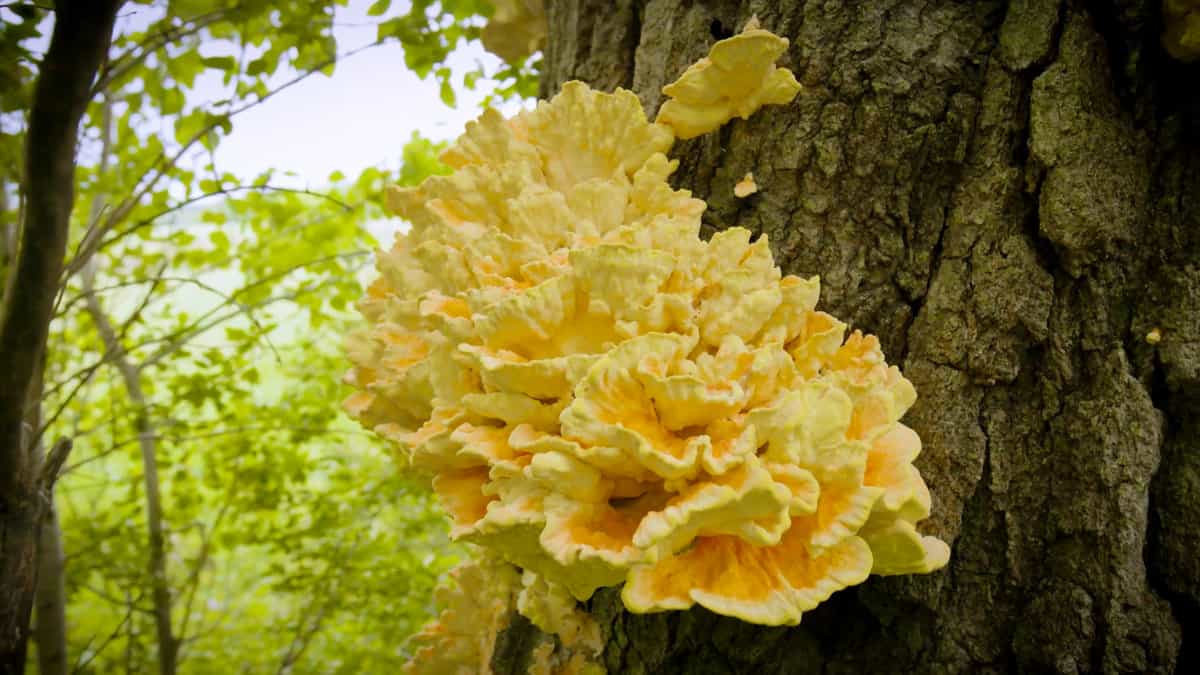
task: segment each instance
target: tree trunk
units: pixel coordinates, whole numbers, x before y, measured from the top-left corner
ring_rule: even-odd
[[[34,636],[37,647],[38,675],[67,675],[69,671],[66,624],[65,556],[63,542],[56,509],[52,503],[47,506],[47,511],[41,526],[38,554],[38,578],[37,582]]]
[[[54,28],[49,47],[41,63],[25,138],[23,183],[24,211],[17,256],[6,269],[7,278],[0,314],[0,674],[23,673],[36,580],[38,531],[46,499],[37,466],[26,440],[36,444],[37,430],[26,433],[23,428],[36,364],[41,363],[64,257],[73,198],[76,142],[80,120],[89,99],[92,80],[109,46],[119,0],[60,0],[56,5]]]
[[[611,673],[803,673],[1194,672],[1200,661],[1200,310],[1200,68],[1170,60],[1158,43],[1162,25],[1159,0],[964,2],[907,0],[882,2],[566,0],[549,3],[546,95],[571,78],[602,88],[631,87],[654,113],[662,86],[756,13],[765,27],[792,40],[783,61],[806,87],[792,105],[765,109],[714,134],[676,145],[676,183],[708,201],[707,231],[738,225],[766,235],[784,272],[822,277],[822,308],[880,338],[888,355],[914,383],[921,398],[905,420],[925,441],[918,465],[933,493],[933,516],[923,527],[952,545],[951,565],[932,576],[877,578],[837,594],[793,627],[764,628],[702,611],[638,615],[625,612],[614,589],[599,592],[588,604],[607,635],[604,659]],[[751,170],[761,192],[735,200],[732,185]]]

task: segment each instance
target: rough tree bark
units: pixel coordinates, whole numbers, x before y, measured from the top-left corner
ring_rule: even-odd
[[[37,582],[35,602],[33,637],[37,645],[38,675],[67,675],[70,671],[68,660],[66,621],[65,552],[56,509],[52,501],[46,508],[39,538]]]
[[[887,355],[914,382],[921,399],[906,418],[926,443],[918,464],[932,490],[935,516],[923,526],[953,546],[949,568],[929,576],[878,578],[836,595],[792,628],[759,628],[701,610],[638,616],[623,611],[616,591],[602,591],[588,605],[606,631],[605,665],[614,673],[804,673],[1195,672],[1200,659],[1200,309],[1200,66],[1174,62],[1159,47],[1159,0],[965,2],[910,0],[847,3],[794,0],[551,0],[544,95],[573,78],[600,88],[629,87],[655,112],[663,85],[756,13],[764,26],[792,40],[784,60],[805,87],[796,101],[675,147],[682,164],[675,182],[708,201],[709,231],[739,225],[767,235],[784,272],[822,276],[822,308],[881,338]],[[503,636],[494,666],[516,672],[523,659],[520,621]],[[733,198],[732,185],[751,169],[761,191],[744,201]]]
[[[73,197],[76,143],[80,120],[90,97],[91,83],[110,43],[115,16],[122,0],[61,0],[56,3],[53,35],[40,67],[29,117],[24,152],[23,191],[24,209],[16,258],[9,266],[0,318],[0,673],[23,673],[35,585],[38,530],[46,501],[40,468],[29,448],[37,436],[22,429],[37,364],[41,363],[64,256]]]

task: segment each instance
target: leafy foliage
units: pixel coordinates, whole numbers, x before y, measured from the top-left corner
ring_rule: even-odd
[[[370,168],[350,178],[336,171],[321,189],[297,188],[282,170],[244,177],[220,169],[213,152],[238,124],[239,115],[305,79],[334,73],[339,59],[360,49],[401,47],[412,71],[440,82],[443,101],[453,106],[458,88],[493,82],[493,100],[531,93],[535,66],[453,74],[444,62],[457,46],[476,39],[489,6],[480,0],[418,0],[402,8],[382,0],[369,7],[378,39],[365,45],[339,45],[332,30],[347,0],[132,0],[123,8],[109,58],[98,78],[80,142],[71,242],[44,374],[43,438],[71,437],[76,445],[56,493],[67,553],[69,652],[78,672],[152,671],[156,658],[143,443],[152,442],[163,501],[167,578],[182,672],[392,672],[404,659],[403,640],[427,618],[433,582],[458,556],[423,484],[397,477],[384,447],[340,415],[341,340],[376,243],[371,227],[382,219],[381,193],[388,184],[412,184],[447,169],[436,160],[440,145],[415,135],[404,148],[398,171]],[[31,88],[51,14],[35,4],[0,7],[0,220],[9,224],[18,218],[21,146]],[[94,311],[97,306],[115,329],[117,346],[106,343]],[[14,237],[0,231],[0,273],[5,272]],[[204,101],[195,92],[216,82],[223,94]],[[133,367],[141,392],[132,392],[120,366]]]

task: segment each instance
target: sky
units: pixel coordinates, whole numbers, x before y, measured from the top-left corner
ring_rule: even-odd
[[[318,189],[327,184],[331,173],[338,170],[351,178],[371,165],[398,170],[402,149],[414,132],[434,140],[450,140],[462,133],[466,122],[481,114],[481,101],[494,89],[494,82],[481,78],[474,92],[457,86],[458,102],[454,109],[442,103],[436,79],[421,80],[405,66],[402,46],[393,41],[340,59],[331,76],[316,74],[233,118],[233,130],[218,143],[214,158],[217,169],[248,180],[271,168],[277,171],[272,184]],[[338,7],[334,29],[341,54],[375,41],[378,18],[366,14],[373,0],[350,0],[347,7]],[[496,72],[502,63],[477,42],[459,47],[447,62],[459,83],[463,74],[483,64],[485,72]],[[118,14],[117,33],[141,30],[162,16],[162,8],[129,4]],[[187,94],[189,105],[224,99],[229,95],[217,71],[206,71]],[[198,170],[210,160],[206,151],[198,151],[182,163]],[[40,37],[29,46],[36,52],[46,49],[51,29],[49,17]],[[396,0],[386,16],[398,16],[408,12],[409,2]],[[295,73],[282,67],[269,84],[276,85],[294,77]],[[500,107],[506,115],[514,114],[521,104],[509,103]],[[220,55],[220,46],[201,47],[204,55]],[[0,18],[11,19],[0,2]],[[293,172],[294,176],[282,176],[277,172]],[[169,126],[163,130],[169,138],[171,131]]]
[[[481,79],[477,91],[460,90],[456,109],[441,103],[437,82],[431,77],[423,81],[405,67],[402,47],[394,41],[339,60],[332,76],[314,75],[234,118],[232,133],[221,140],[215,156],[218,169],[250,177],[267,169],[290,170],[298,175],[287,182],[313,187],[321,186],[335,169],[351,177],[370,165],[398,168],[401,150],[414,131],[434,140],[450,140],[462,133],[465,123],[479,115],[481,101],[492,90],[489,82]],[[370,0],[351,0],[347,8],[339,8],[334,30],[341,53],[374,41],[377,18],[365,15]],[[457,49],[447,64],[458,76],[482,63],[488,72],[494,72],[501,62],[476,43]],[[192,95],[199,101],[223,98],[219,80],[215,75],[199,82]],[[388,15],[407,12],[407,3],[395,3]],[[504,106],[507,114],[518,106]]]

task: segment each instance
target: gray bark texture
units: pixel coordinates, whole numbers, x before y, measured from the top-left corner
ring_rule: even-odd
[[[68,675],[70,668],[67,645],[65,569],[65,554],[62,535],[56,509],[52,502],[47,508],[41,527],[37,558],[38,563],[33,632],[33,638],[37,645],[38,675]]]
[[[579,78],[600,89],[631,88],[656,112],[664,85],[756,13],[765,27],[792,40],[782,61],[806,87],[791,105],[770,108],[674,149],[682,164],[674,182],[709,202],[706,230],[740,226],[766,235],[785,273],[822,276],[821,308],[880,338],[890,362],[899,364],[921,397],[905,419],[925,441],[919,467],[932,491],[934,516],[922,528],[952,545],[951,564],[933,575],[879,578],[835,595],[793,627],[756,627],[702,610],[636,616],[623,610],[616,589],[600,591],[587,605],[606,633],[604,660],[610,673],[1200,673],[1200,178],[1200,66],[1173,62],[1159,45],[1162,19],[1158,0],[963,2],[920,0],[845,2],[738,0],[563,0],[550,2],[544,95]],[[751,170],[761,191],[747,199],[734,199],[732,186]],[[521,658],[506,648],[493,661],[499,672],[520,672]]]

